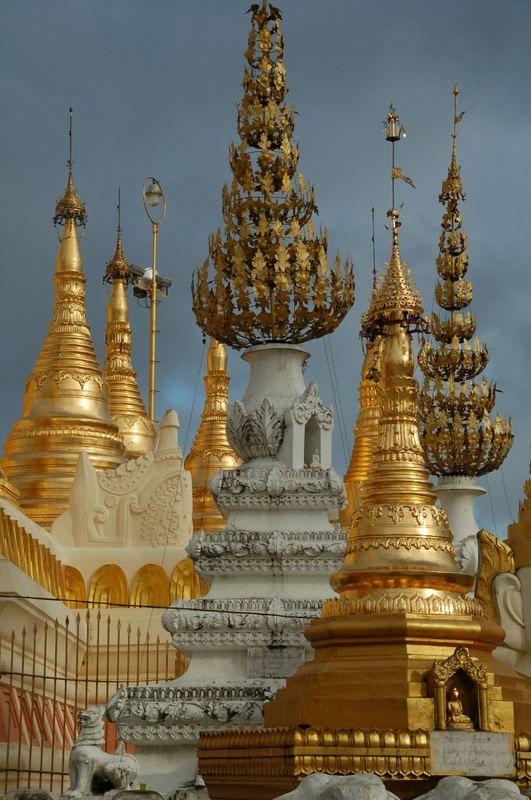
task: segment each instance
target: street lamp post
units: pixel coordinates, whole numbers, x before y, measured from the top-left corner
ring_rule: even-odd
[[[157,246],[159,225],[165,221],[167,208],[165,196],[160,182],[156,178],[150,177],[144,181],[142,189],[142,197],[146,213],[152,225],[152,256],[151,275],[145,274],[143,279],[150,279],[150,289],[148,293],[150,297],[150,338],[149,361],[149,394],[148,413],[151,423],[155,424],[155,396],[156,392],[155,383],[156,364],[157,302]],[[154,212],[156,208],[160,209],[158,215]]]

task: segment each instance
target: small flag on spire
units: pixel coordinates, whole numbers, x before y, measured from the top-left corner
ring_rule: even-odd
[[[414,183],[412,179],[405,174],[400,167],[392,167],[391,176],[392,180],[398,179],[402,180],[413,188],[416,188]]]

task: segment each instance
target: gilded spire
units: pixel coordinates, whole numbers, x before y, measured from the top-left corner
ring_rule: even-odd
[[[4,454],[0,466],[20,493],[20,504],[25,513],[41,525],[48,526],[66,508],[79,454],[87,451],[95,468],[115,468],[123,459],[123,446],[116,428],[111,422],[107,395],[86,317],[85,300],[85,279],[76,228],[84,225],[86,218],[84,205],[76,195],[72,176],[71,133],[72,110],[70,110],[70,151],[67,186],[64,196],[57,204],[54,221],[63,227],[56,260],[54,310],[51,324],[33,372],[26,383],[22,418],[15,423],[5,442]]]
[[[447,178],[443,181],[439,201],[445,207],[436,266],[441,280],[436,283],[435,298],[438,305],[449,314],[444,320],[435,312],[431,319],[431,328],[436,344],[424,340],[418,358],[425,380],[420,402],[421,434],[427,462],[433,474],[440,476],[478,476],[500,468],[511,446],[513,437],[510,421],[498,415],[492,420],[490,415],[495,405],[496,385],[489,386],[484,378],[479,382],[475,381],[487,365],[489,358],[487,349],[475,335],[477,322],[467,309],[472,300],[472,283],[464,279],[468,268],[467,238],[458,204],[465,199],[460,170],[456,156],[457,126],[465,113],[456,111],[459,88],[455,84],[451,158]]]
[[[226,433],[229,376],[227,369],[227,352],[223,344],[211,338],[206,358],[205,391],[205,401],[198,430],[190,451],[185,461],[185,468],[191,472],[193,496],[193,529],[213,532],[223,529],[226,523],[213,498],[209,488],[210,481],[216,472],[222,469],[232,469],[240,464],[240,460],[228,441]]]
[[[359,410],[354,431],[354,441],[349,466],[344,477],[347,505],[340,511],[339,519],[341,527],[349,532],[349,536],[355,535],[357,516],[362,504],[362,492],[372,467],[374,450],[377,444],[381,398],[380,365],[381,337],[377,336],[367,341],[358,392],[359,400]],[[378,285],[376,269],[374,207],[371,211],[372,225],[372,250],[373,260],[371,304]]]
[[[362,504],[362,493],[372,467],[374,451],[377,446],[381,400],[380,361],[381,337],[368,342],[363,363],[359,388],[359,410],[354,431],[354,442],[349,466],[344,478],[347,501],[347,505],[341,510],[339,519],[341,527],[353,534],[353,525]]]
[[[356,535],[350,535],[344,567],[332,577],[332,586],[348,600],[360,590],[399,589],[403,594],[410,587],[414,592],[439,590],[452,593],[461,592],[471,584],[472,578],[459,572],[445,512],[435,506],[436,498],[429,480],[418,428],[418,385],[413,375],[414,367],[410,329],[417,329],[423,325],[422,298],[400,256],[398,228],[400,224],[398,211],[393,208],[388,212],[392,230],[392,252],[384,274],[374,290],[369,309],[363,320],[363,335],[375,342],[381,337],[380,363],[381,401],[377,442],[373,452],[373,464],[363,491],[362,506],[352,523]],[[394,144],[399,138],[386,137],[393,142],[393,183],[395,178]],[[333,600],[330,608],[335,609],[339,601]]]
[[[299,151],[292,139],[295,110],[285,105],[287,90],[279,9],[266,0],[251,6],[251,29],[245,54],[247,62],[243,80],[244,95],[238,109],[239,144],[230,146],[230,161],[233,177],[230,187],[224,186],[222,201],[225,229],[223,237],[220,229],[210,237],[208,257],[193,278],[193,306],[197,322],[209,335],[236,348],[275,341],[297,343],[322,336],[334,330],[349,310],[354,300],[354,280],[349,260],[342,264],[338,254],[332,271],[327,264],[327,230],[316,233],[312,218],[317,212],[313,188],[297,170]]]
[[[106,356],[103,375],[109,391],[109,400],[112,421],[116,424],[129,456],[135,457],[144,453],[152,448],[154,439],[154,429],[148,417],[138,386],[131,358],[132,329],[129,320],[127,288],[132,276],[130,265],[124,255],[120,223],[120,199],[118,205],[118,220],[115,253],[107,265],[104,280],[112,286],[107,311],[107,321],[105,337],[106,347]]]
[[[517,520],[508,526],[508,533],[507,542],[514,553],[516,568],[528,567],[531,566],[531,479],[528,478],[524,484],[524,498],[519,505]]]

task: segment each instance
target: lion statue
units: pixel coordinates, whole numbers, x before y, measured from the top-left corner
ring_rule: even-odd
[[[138,775],[138,763],[135,757],[125,752],[124,744],[120,742],[114,755],[102,750],[105,740],[103,714],[105,705],[93,705],[77,714],[79,733],[70,753],[69,761],[70,786],[64,795],[65,798],[74,798],[93,795],[102,795],[109,790],[130,788]]]

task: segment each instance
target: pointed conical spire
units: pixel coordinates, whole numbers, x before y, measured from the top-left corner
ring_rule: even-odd
[[[508,534],[507,541],[513,551],[515,558],[515,564],[517,569],[531,566],[531,479],[528,478],[524,484],[524,498],[519,505],[517,520],[508,526]]]
[[[344,477],[344,482],[347,499],[347,505],[341,510],[339,519],[342,529],[348,531],[350,536],[355,536],[358,514],[362,504],[362,492],[372,467],[374,450],[377,444],[381,399],[380,363],[381,337],[377,336],[367,342],[358,392],[359,400],[359,410],[354,431],[354,441],[349,466]],[[372,277],[371,304],[378,285],[376,265],[375,236],[375,211],[374,206],[371,210],[372,232]]]
[[[354,442],[348,469],[344,477],[344,482],[347,498],[347,505],[340,511],[340,524],[343,529],[349,531],[349,535],[353,535],[353,528],[356,524],[356,518],[362,504],[362,492],[370,473],[373,462],[374,451],[377,445],[381,400],[380,362],[381,338],[376,339],[368,342],[361,373],[361,379],[358,392],[359,396],[359,410],[354,431]]]
[[[239,465],[241,461],[229,443],[226,434],[229,377],[227,369],[227,353],[224,345],[211,338],[207,354],[206,373],[204,377],[205,389],[205,400],[199,427],[190,451],[185,461],[185,468],[191,472],[193,496],[193,529],[211,532],[221,530],[226,523],[213,498],[209,488],[210,481],[216,472],[222,469],[232,469]]]
[[[372,342],[381,341],[378,366],[381,385],[381,401],[377,442],[373,452],[373,464],[363,491],[362,504],[349,540],[344,567],[332,576],[331,583],[342,596],[341,601],[330,601],[334,605],[350,602],[360,588],[376,590],[384,586],[406,592],[405,586],[445,592],[448,603],[453,604],[452,594],[461,592],[472,584],[472,578],[459,572],[445,513],[435,505],[436,498],[429,480],[418,428],[418,405],[419,387],[413,375],[414,366],[410,328],[418,329],[424,325],[422,297],[400,256],[398,231],[400,226],[398,211],[393,207],[388,213],[392,230],[392,253],[382,278],[376,282],[369,309],[362,321],[362,334]],[[392,197],[394,202],[394,146],[399,137],[398,131],[386,129],[387,140],[393,143]],[[395,127],[399,124],[397,111],[392,107],[392,115]]]
[[[119,220],[117,228],[116,245],[114,255],[108,263],[104,280],[112,286],[107,309],[107,322],[105,335],[106,355],[103,375],[109,391],[109,400],[112,421],[117,425],[128,455],[134,457],[143,454],[153,447],[155,431],[149,419],[139,390],[131,357],[132,331],[129,319],[127,287],[132,275],[130,266],[123,252],[121,229]],[[120,215],[120,200],[117,211]]]
[[[482,372],[489,360],[487,348],[475,337],[476,319],[468,312],[462,313],[472,302],[472,282],[463,279],[468,270],[467,236],[463,229],[459,203],[465,199],[460,170],[456,156],[457,125],[464,115],[456,113],[459,90],[457,84],[454,88],[454,109],[451,158],[447,178],[443,181],[439,201],[445,207],[436,265],[440,279],[435,286],[435,297],[439,306],[450,314],[445,320],[436,313],[432,314],[431,327],[436,344],[424,340],[418,358],[419,366],[426,377],[420,403],[421,433],[427,461],[433,474],[440,476],[479,476],[499,468],[511,447],[513,436],[509,419],[497,415],[493,422],[490,415],[495,403],[496,385],[489,386],[484,378],[480,383],[473,380]]]
[[[85,300],[85,278],[76,229],[86,222],[85,208],[75,192],[70,148],[67,185],[64,197],[57,203],[54,222],[63,226],[56,261],[54,310],[51,324],[33,372],[26,383],[22,418],[16,422],[6,440],[0,465],[20,493],[20,505],[26,514],[46,527],[66,508],[78,457],[83,450],[88,453],[94,466],[102,469],[116,467],[123,460],[123,446],[116,428],[111,422],[107,395],[86,317]]]
[[[247,60],[243,81],[244,95],[238,109],[239,144],[230,146],[230,159],[234,180],[223,189],[222,206],[225,225],[224,237],[219,229],[210,239],[209,257],[193,278],[193,307],[199,327],[218,340],[237,348],[270,342],[299,343],[328,334],[335,329],[349,310],[354,300],[354,281],[349,260],[342,264],[338,254],[333,272],[327,264],[327,231],[315,232],[312,218],[317,212],[313,188],[297,170],[299,151],[293,140],[295,111],[284,103],[287,92],[279,9],[268,2],[251,5],[251,29],[245,56]]]

